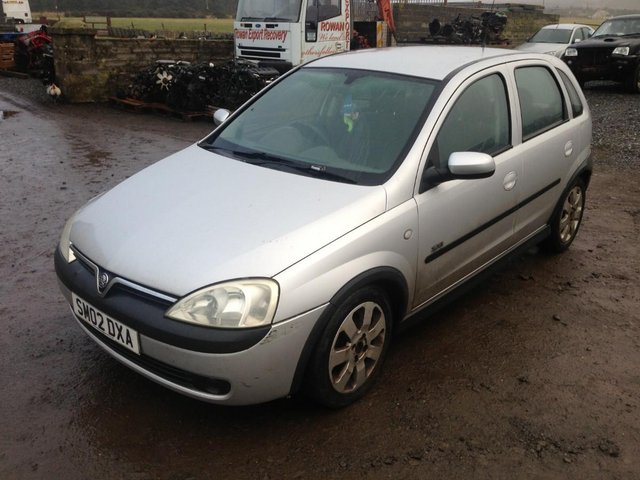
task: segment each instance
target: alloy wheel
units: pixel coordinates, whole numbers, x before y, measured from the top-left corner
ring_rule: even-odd
[[[382,355],[386,332],[385,314],[381,306],[374,302],[368,301],[358,305],[344,318],[334,338],[329,355],[329,363],[328,367],[331,384],[338,393],[347,393],[354,392],[364,384],[374,371]]]
[[[576,234],[582,217],[583,207],[583,192],[580,186],[576,185],[567,194],[563,207],[559,223],[559,228],[560,240],[564,243],[570,242]]]

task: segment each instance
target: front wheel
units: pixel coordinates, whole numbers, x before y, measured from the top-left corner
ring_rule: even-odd
[[[627,88],[630,93],[640,93],[640,64],[639,64],[629,78],[627,82]]]
[[[391,336],[392,316],[389,300],[385,293],[377,287],[364,287],[350,294],[337,308],[329,320],[312,356],[306,375],[307,392],[315,401],[332,408],[338,408],[346,406],[361,398],[371,387],[380,373],[386,354]]]
[[[586,195],[586,186],[584,181],[578,177],[570,187],[565,190],[561,201],[553,215],[550,222],[551,232],[549,237],[542,242],[541,246],[548,251],[555,253],[561,253],[568,249],[575,238],[580,227],[583,215]]]

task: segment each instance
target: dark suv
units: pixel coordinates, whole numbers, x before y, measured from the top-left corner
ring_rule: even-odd
[[[633,93],[640,93],[640,14],[615,17],[605,21],[594,33],[592,37],[566,49],[563,58],[571,69],[581,85],[590,80],[610,80],[624,83],[629,91]]]

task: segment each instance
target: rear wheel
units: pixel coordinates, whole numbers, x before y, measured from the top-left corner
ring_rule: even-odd
[[[580,227],[584,210],[586,191],[585,181],[578,177],[570,187],[565,190],[561,201],[553,215],[550,223],[551,233],[549,237],[543,241],[541,245],[545,250],[556,253],[561,253],[568,249],[575,238]]]
[[[338,408],[346,406],[361,398],[372,386],[379,374],[387,352],[391,334],[392,316],[389,301],[385,293],[377,287],[364,287],[350,294],[338,307],[330,319],[320,340],[312,356],[306,377],[306,391],[315,401],[332,408]]]

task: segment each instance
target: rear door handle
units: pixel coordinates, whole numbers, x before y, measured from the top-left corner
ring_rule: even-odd
[[[570,157],[573,152],[573,145],[572,141],[568,141],[565,145],[564,149],[564,153],[565,157]]]

